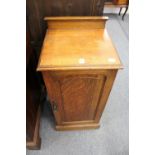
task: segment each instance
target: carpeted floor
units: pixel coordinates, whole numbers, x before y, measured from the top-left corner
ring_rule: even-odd
[[[119,71],[112,90],[106,107],[103,114],[100,122],[102,126],[98,129],[94,130],[72,131],[68,131],[62,132],[54,130],[54,125],[53,120],[51,116],[50,110],[50,106],[48,102],[45,105],[41,119],[40,133],[42,141],[41,150],[27,150],[27,155],[129,155],[129,133],[128,129],[129,125],[129,119],[128,115],[129,111],[129,102],[128,71],[128,64],[129,60],[128,59],[129,47],[128,43],[129,37],[129,18],[128,14],[123,22],[120,17],[116,15],[108,15],[110,19],[107,23],[106,27],[109,33],[118,52],[124,66],[124,69]]]

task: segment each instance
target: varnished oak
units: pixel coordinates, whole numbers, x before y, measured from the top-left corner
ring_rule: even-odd
[[[43,77],[48,93],[55,118],[56,122],[56,130],[64,130],[87,129],[92,129],[100,127],[99,121],[106,104],[109,95],[117,72],[122,66],[119,57],[105,28],[107,17],[46,17],[45,19],[48,23],[48,29],[46,34],[39,61],[37,70],[42,72]]]
[[[106,16],[67,16],[63,17],[65,16],[61,17],[63,16],[57,17],[59,16],[55,17],[51,16],[53,17],[45,17],[44,20],[49,21],[53,20],[58,21],[62,20],[63,21],[70,20],[74,21],[79,20],[84,20],[82,21],[88,20],[92,21],[97,20],[108,20],[108,17]]]
[[[118,56],[110,38],[104,26],[107,18],[103,17],[81,17],[77,18],[77,16],[73,21],[73,17],[65,17],[61,18],[57,17],[51,18],[53,17],[47,18],[49,25],[52,21],[54,26],[58,25],[59,29],[51,28],[51,25],[47,31],[42,49],[41,56],[39,63],[38,70],[45,70],[50,69],[54,70],[67,69],[95,69],[116,69],[122,67],[120,60]],[[84,23],[82,27],[77,25],[75,30],[74,26],[67,28],[71,25],[75,25],[74,24],[76,20],[76,25],[79,23]],[[62,23],[66,22],[67,29],[60,24],[62,21]],[[85,24],[85,20],[87,21],[89,18],[89,24]],[[57,22],[59,20],[59,25]],[[102,26],[100,25],[102,22]]]
[[[63,131],[72,130],[76,130],[91,129],[96,129],[100,127],[101,126],[97,123],[94,123],[90,124],[92,123],[86,124],[87,123],[83,124],[82,125],[82,121],[81,124],[71,125],[66,126],[64,125],[57,125],[55,129],[58,131]]]
[[[45,20],[48,21],[48,29],[77,29],[77,28],[80,29],[80,28],[82,29],[86,29],[99,28],[103,29],[104,25],[105,27],[105,22],[103,22],[104,19],[104,21],[108,20],[108,17],[102,17],[94,16],[96,17],[87,16],[81,17],[83,16],[71,17],[73,16],[69,16],[67,17],[45,17]]]

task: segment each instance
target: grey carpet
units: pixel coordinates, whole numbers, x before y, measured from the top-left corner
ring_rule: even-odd
[[[116,15],[109,15],[109,20],[106,26],[109,33],[118,52],[124,66],[124,69],[119,71],[118,73],[106,107],[103,114],[100,122],[102,126],[98,129],[94,130],[72,131],[68,131],[62,132],[54,130],[54,125],[53,120],[51,116],[50,110],[50,106],[48,102],[45,105],[41,119],[41,124],[40,131],[42,142],[41,150],[34,151],[30,150],[27,150],[27,155],[127,155],[129,154],[128,123],[129,123],[128,118],[128,114],[129,110],[128,101],[129,96],[128,95],[129,91],[128,84],[128,40],[128,25],[129,21],[128,14],[122,22],[120,17]]]

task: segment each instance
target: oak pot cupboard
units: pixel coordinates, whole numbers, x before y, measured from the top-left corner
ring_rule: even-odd
[[[48,28],[45,37],[38,65],[37,70],[42,72],[43,78],[45,83],[56,122],[56,130],[63,130],[86,129],[98,128],[100,126],[99,121],[105,106],[118,70],[123,67],[105,27],[105,24],[108,18],[106,17],[92,16],[86,17],[46,17],[45,19],[47,22]]]

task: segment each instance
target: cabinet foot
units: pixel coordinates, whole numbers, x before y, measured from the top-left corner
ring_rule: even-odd
[[[100,127],[100,124],[96,123],[92,123],[90,124],[82,124],[68,125],[56,125],[56,128],[54,128],[58,131],[64,131],[67,130],[65,131],[70,130],[76,130],[91,129],[96,129]]]

